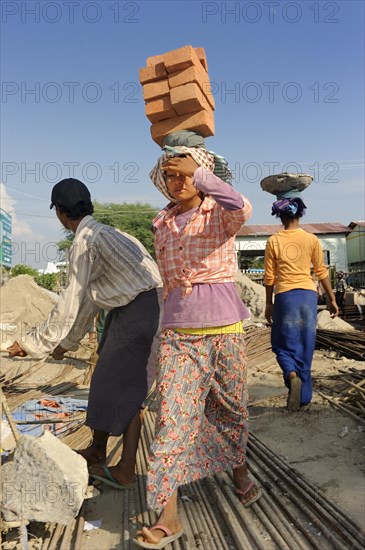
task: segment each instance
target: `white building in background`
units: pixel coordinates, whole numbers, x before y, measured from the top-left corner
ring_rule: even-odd
[[[56,264],[52,262],[48,262],[46,268],[42,269],[39,270],[39,273],[43,275],[44,274],[48,274],[59,273],[59,269],[57,268]]]
[[[346,237],[353,230],[349,227],[338,223],[316,223],[314,224],[300,224],[301,228],[316,235],[320,240],[324,254],[324,258],[326,266],[333,268],[337,271],[341,271],[348,272],[347,249]],[[265,249],[268,238],[273,234],[281,230],[283,225],[243,225],[236,236],[236,250],[238,255],[242,255],[250,257],[257,257],[264,256]]]
[[[61,271],[65,271],[67,267],[67,263],[65,262],[58,262],[57,264],[52,262],[48,262],[46,268],[38,270],[40,274],[47,274],[60,273]]]

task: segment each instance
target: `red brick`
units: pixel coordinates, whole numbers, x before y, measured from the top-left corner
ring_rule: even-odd
[[[179,116],[190,113],[194,113],[203,109],[210,111],[212,110],[199,86],[195,83],[189,83],[182,86],[177,87],[170,90],[171,103],[176,112]]]
[[[185,69],[193,65],[197,66],[201,65],[200,61],[192,46],[185,46],[183,47],[163,54],[164,61],[167,72],[170,73]]]
[[[153,99],[157,99],[164,96],[169,94],[169,88],[168,79],[163,79],[158,81],[145,84],[143,87],[143,95],[145,102]]]
[[[151,56],[146,59],[146,65],[148,66],[158,64],[162,62],[164,62],[164,56],[162,53],[161,55]]]
[[[196,48],[194,48],[195,52],[201,63],[205,71],[208,72],[208,67],[207,60],[204,48],[200,47]]]
[[[167,73],[165,68],[164,63],[160,63],[153,65],[149,65],[140,69],[139,72],[139,80],[142,85],[159,80],[163,79],[167,77]]]
[[[168,75],[168,79],[170,88],[174,88],[188,83],[193,82],[197,83],[202,91],[210,107],[214,109],[215,105],[214,97],[210,91],[210,82],[209,77],[207,73],[201,65],[199,66],[192,66],[184,70],[173,73]]]
[[[173,109],[170,98],[169,96],[165,96],[156,100],[148,101],[145,106],[145,111],[146,115],[150,122],[155,123],[165,119],[172,118],[177,116],[177,112]]]
[[[205,70],[208,72],[208,66],[205,51],[203,47],[193,48],[197,57]],[[151,66],[149,65],[154,65],[160,63],[164,63],[164,59],[167,54],[158,54],[160,55],[152,56],[148,57],[146,61],[146,65]],[[186,48],[190,48],[192,46],[186,46],[180,49],[171,51],[166,53],[170,54],[174,54]],[[196,64],[196,61],[192,64]],[[185,66],[189,66],[188,64]],[[179,69],[174,69],[177,70]]]
[[[203,110],[196,113],[182,116],[161,121],[152,125],[150,129],[152,138],[158,145],[162,146],[164,137],[172,132],[182,130],[190,130],[195,131],[206,137],[214,135],[214,120],[213,113]]]

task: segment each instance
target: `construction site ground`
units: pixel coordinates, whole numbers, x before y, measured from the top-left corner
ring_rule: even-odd
[[[183,538],[168,546],[167,550],[249,550],[253,548],[260,550],[288,550],[314,548],[361,548],[361,543],[350,537],[347,542],[334,531],[326,514],[334,518],[337,510],[341,511],[350,529],[358,532],[365,527],[364,450],[364,422],[335,408],[319,394],[324,384],[327,389],[338,382],[334,376],[349,371],[363,371],[365,363],[322,351],[316,351],[313,363],[314,398],[311,405],[296,413],[289,414],[286,410],[287,391],[283,385],[281,373],[271,352],[267,351],[264,360],[250,360],[248,381],[250,396],[250,427],[252,434],[249,447],[248,460],[251,469],[263,487],[264,496],[250,508],[244,509],[233,494],[230,473],[185,486],[181,492],[180,506],[185,534]],[[145,502],[145,477],[148,448],[153,432],[153,414],[146,412],[137,463],[138,482],[134,491],[120,491],[102,484],[98,486],[97,495],[85,501],[79,518],[69,527],[35,523],[28,524],[29,548],[90,550],[135,549],[132,538],[141,523],[149,523],[155,519],[153,514],[147,510]],[[2,352],[1,373],[6,379],[15,368],[18,375],[28,370],[26,381],[20,379],[23,392],[42,392],[50,382],[51,393],[57,396],[57,383],[62,393],[80,398],[87,397],[89,364],[83,360],[92,353],[86,344],[77,359],[60,361],[50,360],[29,372],[31,361],[27,358],[10,359]],[[79,429],[62,440],[74,448],[81,448],[87,444],[90,435],[87,427]],[[2,549],[20,548],[18,529],[3,531]],[[117,462],[121,450],[120,438],[110,438],[110,464]],[[325,511],[317,524],[315,503],[324,498]],[[11,408],[19,397],[10,393],[6,394]],[[71,380],[72,387],[66,390],[63,383]],[[60,373],[63,380],[55,379]],[[84,529],[91,526],[97,527],[90,530]]]

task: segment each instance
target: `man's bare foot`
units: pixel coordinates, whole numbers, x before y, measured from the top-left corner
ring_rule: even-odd
[[[106,453],[105,446],[99,446],[94,443],[93,442],[90,446],[84,449],[74,451],[82,456],[87,461],[88,465],[104,464],[106,460]]]

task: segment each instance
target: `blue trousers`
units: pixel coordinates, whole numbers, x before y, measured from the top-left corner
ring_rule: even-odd
[[[285,384],[289,388],[289,374],[294,370],[302,381],[301,392],[301,406],[309,403],[312,398],[312,384],[310,371],[315,347],[317,312],[317,293],[310,290],[296,289],[275,295],[271,341],[273,351],[282,370]]]

